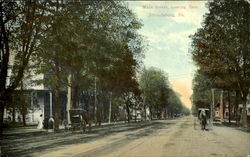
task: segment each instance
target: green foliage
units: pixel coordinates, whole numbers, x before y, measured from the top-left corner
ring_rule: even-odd
[[[182,111],[188,112],[184,107],[180,99],[180,96],[176,92],[171,89],[167,75],[167,74],[160,70],[155,68],[148,68],[150,69],[145,69],[142,74],[140,80],[140,87],[143,93],[144,101],[145,105],[150,108],[153,112],[158,114],[167,110],[169,114],[175,114],[184,112]]]
[[[199,67],[199,73],[205,76],[210,81],[211,85],[210,87],[219,88],[224,90],[239,91],[241,92],[241,98],[244,106],[242,110],[245,110],[245,106],[247,95],[249,94],[250,82],[250,57],[249,53],[250,48],[248,43],[250,42],[249,35],[249,26],[250,6],[249,2],[245,1],[236,1],[232,0],[224,1],[215,0],[215,1],[208,3],[209,12],[204,16],[204,20],[202,28],[198,29],[196,33],[192,37],[192,45],[193,51],[191,52],[193,59]],[[203,94],[205,95],[206,91],[204,90]],[[197,83],[202,81],[194,81]],[[196,99],[196,95],[192,98]],[[203,88],[201,86],[197,88]]]
[[[228,1],[216,1],[209,3],[208,7],[210,12],[205,15],[205,19],[203,24],[203,28],[198,29],[198,30],[192,37],[193,42],[192,43],[193,50],[192,53],[193,59],[199,67],[201,72],[208,77],[211,81],[213,87],[232,90],[239,89],[246,95],[249,89],[250,73],[249,69],[250,65],[249,44],[249,35],[249,24],[248,20],[249,14],[249,3],[245,1],[236,1],[230,0]]]
[[[199,73],[196,73],[194,78],[193,81],[193,86],[192,103],[194,107],[195,105],[196,109],[201,108],[209,108],[212,102],[211,97],[212,97],[211,90],[212,86],[211,85],[211,80],[210,80],[205,76]]]
[[[100,2],[95,1],[89,2],[70,3],[66,5],[60,5],[55,12],[55,14],[50,22],[47,26],[49,28],[47,34],[41,42],[41,47],[34,58],[37,63],[38,73],[42,73],[47,74],[45,79],[39,82],[47,85],[55,91],[65,90],[67,86],[72,86],[72,107],[78,107],[77,100],[78,96],[81,91],[94,90],[96,82],[98,93],[106,93],[108,98],[109,92],[113,92],[113,96],[122,99],[129,95],[139,96],[140,94],[136,77],[136,73],[140,66],[143,52],[142,37],[136,32],[142,25],[124,2],[114,1],[110,1]],[[66,79],[71,75],[71,83]],[[135,99],[133,96],[128,99]]]
[[[140,81],[140,86],[145,98],[145,102],[148,106],[153,108],[155,107],[159,107],[159,104],[163,105],[163,104],[167,105],[167,102],[163,102],[159,103],[160,99],[162,101],[164,101],[163,95],[167,96],[167,91],[169,87],[169,82],[167,78],[167,75],[162,71],[158,69],[154,68],[150,67],[152,68],[146,69],[144,70],[141,76]]]
[[[30,102],[29,103],[30,99],[30,98],[22,92],[16,92],[14,95],[12,104],[14,105],[12,106],[16,106],[17,110],[23,115],[27,115],[30,109],[31,109]]]
[[[35,1],[31,0],[25,1],[0,1],[0,31],[1,29],[0,38],[0,65],[1,63],[0,72],[0,135],[2,132],[3,118],[5,105],[11,100],[13,94],[15,89],[18,88],[23,79],[32,55],[40,48],[41,40],[46,34],[47,29],[46,25],[49,23],[50,19],[54,12],[55,6],[53,2],[40,0]],[[11,68],[11,73],[10,78],[8,73]]]
[[[176,113],[181,113],[182,111],[183,105],[180,99],[180,95],[171,89],[169,93],[170,97],[169,95],[169,105],[168,112],[174,114],[172,113],[178,114]]]

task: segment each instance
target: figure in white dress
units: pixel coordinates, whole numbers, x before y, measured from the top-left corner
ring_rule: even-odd
[[[39,118],[37,129],[43,129],[43,115],[41,114]]]

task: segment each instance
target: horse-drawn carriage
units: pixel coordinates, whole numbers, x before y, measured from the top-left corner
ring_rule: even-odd
[[[91,130],[91,118],[84,109],[71,109],[70,111],[69,109],[70,120],[70,124],[65,124],[65,126],[68,126],[64,128],[68,130],[72,129],[72,131],[74,131],[78,129],[83,133],[86,131],[86,127],[88,123],[89,127],[88,131],[90,132]]]
[[[206,128],[207,123],[208,125],[208,121],[210,118],[210,114],[208,113],[210,113],[209,109],[203,108],[199,108],[198,111],[198,118],[200,122],[201,126],[201,127],[204,131]]]
[[[211,113],[209,109],[207,108],[199,108],[197,113],[197,117],[199,118],[195,118],[194,125],[194,129],[196,129],[196,125],[199,124],[200,124],[202,130],[208,130],[212,129],[213,123],[211,116]]]
[[[201,129],[204,130],[213,128],[212,127],[212,120],[210,110],[206,108],[199,108],[198,110],[197,117],[198,117],[197,121],[199,121],[200,126],[201,124]],[[194,125],[196,126],[197,122],[196,121]]]

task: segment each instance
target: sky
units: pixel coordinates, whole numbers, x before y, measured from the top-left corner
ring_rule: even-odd
[[[195,33],[197,29],[201,27],[203,16],[209,10],[205,7],[206,1],[129,1],[128,4],[129,8],[136,14],[138,19],[142,22],[143,26],[139,31],[140,34],[144,36],[144,39],[148,45],[145,54],[144,63],[147,68],[151,67],[155,67],[160,69],[164,71],[168,74],[169,80],[172,88],[181,95],[181,99],[184,105],[191,109],[191,102],[190,97],[192,94],[192,81],[196,68],[194,63],[189,52],[191,46],[191,40],[188,36]]]

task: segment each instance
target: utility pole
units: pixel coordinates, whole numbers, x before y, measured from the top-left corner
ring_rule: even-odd
[[[213,120],[213,114],[214,110],[213,112],[214,108],[214,89],[212,89],[212,99],[211,112],[211,117]]]
[[[94,116],[95,122],[97,122],[97,114],[96,116],[97,110],[97,88],[96,81],[96,77],[95,75],[94,82],[95,80],[94,87],[95,85],[94,93],[95,91],[94,102]],[[97,124],[98,123],[96,123],[96,124]]]
[[[110,97],[109,110],[109,120],[108,122],[110,125],[111,121],[111,115],[112,101],[112,92],[110,92]]]
[[[223,106],[223,92],[224,92],[222,89],[220,97],[220,103],[221,117],[221,122],[223,122],[224,118],[224,114],[223,109],[224,111]]]
[[[66,108],[67,112],[67,120],[68,124],[71,124],[70,119],[70,115],[69,111],[71,106],[71,73],[68,77],[68,84],[67,99],[67,104]]]
[[[52,111],[52,91],[49,92],[50,96],[50,117],[52,117],[53,116]]]
[[[144,116],[146,122],[147,119],[147,115],[146,108],[146,101],[145,88],[144,90],[143,99],[143,103],[145,118]]]

